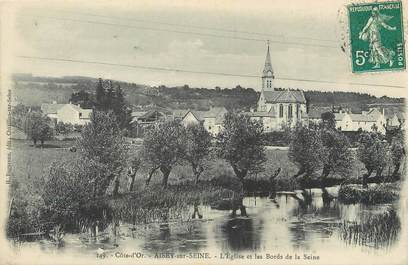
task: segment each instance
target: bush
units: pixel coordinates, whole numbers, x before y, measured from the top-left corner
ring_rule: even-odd
[[[359,186],[353,185],[341,185],[339,190],[338,193],[338,200],[343,203],[348,204],[352,204],[360,202],[361,200],[362,194],[361,196],[362,191],[363,190],[357,187]]]
[[[290,134],[286,131],[274,131],[272,132],[268,132],[264,133],[265,145],[270,146],[289,146],[290,142]]]
[[[379,184],[377,185],[373,185],[366,189],[363,188],[359,185],[341,185],[338,194],[338,198],[340,202],[347,204],[363,203],[366,204],[389,203],[394,201],[399,198],[399,190],[395,184]]]

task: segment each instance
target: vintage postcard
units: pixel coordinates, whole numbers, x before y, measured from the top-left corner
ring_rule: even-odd
[[[408,264],[406,158],[406,102],[408,78],[406,69],[407,1],[339,0],[250,1],[242,0],[182,1],[123,1],[0,1],[1,185],[1,223],[0,264],[301,264]]]

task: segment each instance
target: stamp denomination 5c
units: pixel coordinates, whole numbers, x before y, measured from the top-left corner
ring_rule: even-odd
[[[352,71],[356,73],[361,72],[381,71],[390,70],[400,70],[406,68],[403,33],[402,10],[402,2],[378,2],[374,3],[355,4],[348,6],[351,49]]]

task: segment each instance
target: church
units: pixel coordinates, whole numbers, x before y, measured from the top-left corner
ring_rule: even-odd
[[[258,100],[256,111],[252,111],[246,114],[252,118],[263,122],[265,132],[277,131],[281,131],[286,127],[293,127],[297,124],[307,124],[308,120],[306,105],[306,100],[303,91],[297,90],[274,90],[274,80],[275,78],[270,55],[269,43],[268,45],[264,68],[262,74],[262,86],[261,93]]]

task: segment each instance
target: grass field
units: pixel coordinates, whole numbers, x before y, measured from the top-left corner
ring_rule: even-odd
[[[50,166],[54,161],[69,160],[73,159],[79,153],[70,152],[69,147],[75,145],[75,141],[53,141],[47,142],[44,148],[34,147],[30,141],[24,140],[12,140],[12,177],[22,185],[28,184],[36,179],[43,179],[47,174]],[[268,179],[279,166],[282,170],[278,178],[289,178],[297,172],[297,167],[288,158],[288,150],[267,149],[267,160],[264,171],[256,174],[248,175],[247,178],[262,179]],[[215,177],[234,177],[234,174],[230,166],[224,161],[216,158],[211,158],[206,169],[202,174],[201,179],[205,180],[209,180]],[[189,165],[184,163],[174,167],[169,178],[169,183],[174,184],[192,179],[192,171]],[[352,172],[349,177],[357,178],[365,172],[364,167],[359,161],[355,161],[352,166]],[[142,167],[137,173],[135,185],[141,185],[147,177],[147,169]],[[161,172],[156,172],[152,179],[152,183],[160,182],[161,178]],[[121,189],[125,190],[128,183],[126,176],[123,176],[121,183]]]

